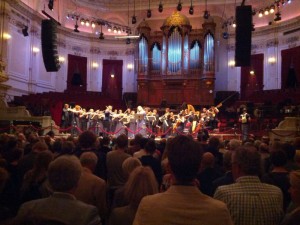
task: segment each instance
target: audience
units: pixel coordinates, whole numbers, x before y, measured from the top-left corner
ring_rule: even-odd
[[[50,136],[38,137],[36,133],[22,133],[0,135],[0,223],[12,218],[18,213],[12,224],[95,224],[113,225],[118,224],[200,224],[230,224],[287,225],[296,224],[300,214],[298,196],[299,186],[297,181],[300,163],[299,150],[299,137],[286,143],[278,139],[254,138],[251,143],[243,143],[237,139],[229,139],[222,142],[212,134],[202,156],[203,145],[191,136],[172,136],[167,139],[144,138],[138,133],[132,141],[135,145],[128,146],[128,137],[123,134],[117,137],[98,138],[93,132],[82,132],[79,137]],[[62,186],[72,183],[71,187],[61,189],[54,185],[60,182]],[[62,176],[67,177],[62,185]],[[221,148],[223,142],[228,144]],[[283,221],[283,212],[286,213]],[[25,202],[21,207],[21,202]]]

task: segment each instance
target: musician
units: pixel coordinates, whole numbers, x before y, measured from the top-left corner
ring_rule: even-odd
[[[145,120],[146,112],[143,108],[142,106],[138,106],[137,109],[137,122],[136,120],[137,126],[137,130],[139,130],[138,134],[139,133],[142,134],[145,138],[146,136],[146,124]]]
[[[103,126],[104,130],[105,131],[104,136],[108,136],[111,131],[112,112],[112,108],[114,107],[111,106],[107,106],[105,111],[104,112]]]
[[[71,126],[71,113],[69,109],[69,104],[64,104],[64,106],[62,112],[62,116],[61,127],[65,129]]]
[[[161,123],[162,131],[166,138],[169,135],[166,133],[170,127],[169,126],[170,124],[168,123],[170,111],[170,108],[166,108],[165,111],[164,115],[159,118],[159,119],[162,124]]]
[[[152,130],[152,133],[153,131],[156,135],[158,133],[159,125],[158,127],[159,117],[157,110],[158,109],[153,109],[152,111],[152,115],[155,119],[151,121],[150,125]]]
[[[216,107],[212,106],[208,111],[207,109],[207,113],[209,116],[209,120],[208,124],[209,122],[208,126],[212,129],[216,129],[218,127],[218,123],[217,114],[219,113],[219,109]]]
[[[88,121],[86,113],[87,113],[85,108],[84,107],[81,111],[80,115],[79,113],[80,128],[82,131],[83,131],[87,130],[87,123]]]
[[[247,109],[245,108],[243,108],[242,113],[239,117],[239,121],[241,124],[241,130],[242,136],[242,140],[245,141],[247,140],[248,136],[249,127],[251,119],[250,114],[247,113]]]

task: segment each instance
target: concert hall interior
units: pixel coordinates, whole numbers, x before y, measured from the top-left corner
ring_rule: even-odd
[[[105,133],[119,135],[115,132],[125,128],[127,133],[135,134],[139,128],[138,106],[142,107],[146,122],[141,129],[149,135],[163,136],[170,127],[170,133],[189,133],[186,126],[178,129],[181,120],[190,121],[192,133],[206,127],[211,132],[241,134],[239,115],[245,107],[251,116],[251,131],[258,135],[264,135],[268,131],[277,127],[285,117],[299,117],[300,90],[299,86],[300,78],[300,31],[299,27],[300,13],[300,0],[192,0],[188,1],[178,0],[64,0],[44,1],[30,0],[5,0],[0,2],[0,53],[1,127],[3,132],[8,127],[37,123],[37,129],[54,129],[55,133],[71,133],[76,135],[86,129],[90,129],[102,135]],[[74,114],[67,124],[62,109],[67,104],[68,114]],[[105,123],[105,112],[111,107],[109,119],[115,121],[115,125]],[[172,122],[165,122],[164,118],[172,117]],[[134,126],[130,128],[129,124],[135,122]],[[78,120],[74,119],[79,114]]]

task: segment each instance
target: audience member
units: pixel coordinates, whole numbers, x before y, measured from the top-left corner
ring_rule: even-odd
[[[77,199],[82,201],[87,204],[93,205],[97,207],[102,221],[106,219],[107,215],[107,205],[106,198],[107,200],[106,191],[106,182],[102,179],[93,174],[97,164],[98,159],[95,153],[91,152],[85,152],[80,155],[80,160],[82,167],[82,172],[79,180],[78,185],[74,194]]]
[[[233,152],[232,159],[232,170],[233,176],[237,183],[221,186],[215,191],[214,198],[222,201],[227,204],[233,221],[235,225],[248,225],[252,224],[261,225],[274,225],[279,224],[283,214],[283,197],[281,191],[278,187],[272,185],[261,183],[259,176],[261,172],[261,160],[259,152],[253,147],[240,147]]]
[[[101,224],[100,218],[96,207],[84,203],[75,199],[74,194],[81,175],[81,166],[79,160],[73,156],[62,156],[51,162],[48,169],[48,179],[51,187],[54,192],[52,196],[42,199],[30,201],[23,204],[20,209],[16,218],[16,221],[22,221],[29,214],[33,216],[41,216],[61,221],[67,224],[86,225],[96,225]]]
[[[146,155],[143,155],[140,159],[141,162],[143,166],[149,166],[153,171],[155,175],[157,181],[159,185],[161,184],[162,180],[162,170],[160,161],[158,159],[154,158],[153,154],[154,154],[156,149],[155,140],[151,139],[149,139],[145,146],[145,149]]]
[[[175,182],[166,192],[144,197],[139,205],[133,224],[136,225],[174,225],[172,224],[183,225],[197,225],[200,223],[203,225],[221,225],[232,224],[229,212],[225,204],[206,195],[202,194],[194,183],[200,165],[201,155],[201,150],[195,141],[183,135],[179,135],[170,141],[168,149],[168,155],[171,172],[174,176]]]
[[[292,203],[293,203],[291,207],[288,210],[285,216],[281,225],[299,225],[300,217],[300,170],[296,170],[298,171],[293,171],[291,172],[289,177],[290,179],[290,187],[289,191],[291,195]]]
[[[46,182],[47,178],[47,173],[48,167],[51,162],[53,159],[53,154],[51,151],[47,150],[38,154],[34,163],[33,169],[29,170],[24,176],[20,194],[21,194],[21,201],[24,202],[37,199],[44,197],[46,197],[49,193],[49,189],[48,191]]]
[[[286,154],[281,150],[271,151],[270,158],[272,168],[271,172],[268,173],[263,176],[262,177],[262,182],[274,185],[280,188],[283,194],[283,205],[284,211],[285,211],[289,204],[291,199],[288,191],[290,186],[288,177],[289,173],[285,167],[287,160]]]
[[[107,153],[106,161],[107,171],[107,180],[109,188],[109,196],[110,202],[113,198],[114,191],[124,185],[127,180],[125,175],[124,174],[122,169],[122,165],[125,159],[131,157],[129,154],[125,153],[126,148],[127,150],[128,144],[128,138],[126,135],[122,134],[116,138],[116,149],[113,150]]]
[[[128,180],[125,185],[124,192],[126,197],[129,204],[125,206],[113,209],[110,218],[110,225],[132,225],[137,209],[143,197],[148,195],[152,195],[158,193],[158,185],[156,179],[152,170],[148,167],[142,167],[140,166],[135,169],[131,173]]]
[[[200,188],[201,192],[207,195],[212,196],[213,196],[213,190],[212,183],[213,181],[221,176],[222,176],[222,172],[215,168],[215,158],[213,154],[209,152],[205,152],[202,157],[200,167],[200,171],[198,175],[197,174],[197,178],[200,184]]]
[[[126,177],[126,181],[128,179],[132,171],[136,168],[142,166],[141,162],[139,159],[132,157],[128,157],[130,158],[125,159],[123,163],[122,164],[122,168],[124,175]],[[125,186],[121,186],[123,187],[118,188],[115,192],[111,208],[114,208],[128,205],[129,203],[125,196],[124,189],[125,191]]]

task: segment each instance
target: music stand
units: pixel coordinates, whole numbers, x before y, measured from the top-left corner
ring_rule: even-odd
[[[152,121],[156,120],[156,117],[154,116],[146,116],[147,121],[153,122]]]

